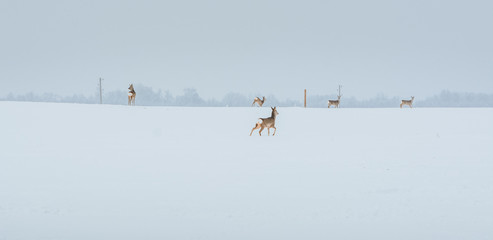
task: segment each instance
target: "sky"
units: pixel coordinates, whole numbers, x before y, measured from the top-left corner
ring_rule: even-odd
[[[0,95],[50,92],[62,95],[83,94],[89,95],[96,92],[99,77],[104,78],[103,85],[105,90],[127,90],[129,83],[140,84],[180,94],[184,88],[196,88],[200,95],[207,98],[220,98],[231,91],[251,95],[274,95],[281,99],[301,99],[304,88],[311,94],[335,94],[338,85],[343,85],[342,95],[366,99],[380,94],[403,97],[427,97],[445,90],[464,92],[493,93],[493,0],[446,1],[426,0],[377,0],[371,1],[361,0],[343,1],[315,0],[292,1],[286,0],[210,1],[198,0],[162,1],[89,0],[77,1],[0,0]]]

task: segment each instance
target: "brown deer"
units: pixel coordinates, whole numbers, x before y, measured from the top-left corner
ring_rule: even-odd
[[[411,100],[401,100],[400,109],[401,107],[402,109],[403,105],[407,105],[411,108],[412,108],[413,100],[414,100],[414,96],[411,96]]]
[[[254,127],[251,132],[250,135],[251,136],[254,130],[260,128],[259,133],[260,137],[261,136],[261,132],[266,128],[268,129],[268,135],[270,135],[270,128],[274,128],[274,131],[273,136],[275,135],[276,131],[275,123],[276,117],[276,116],[280,114],[277,112],[276,107],[273,108],[271,107],[272,110],[271,117],[267,118],[259,118],[259,120]]]
[[[333,105],[335,106],[333,107],[339,108],[340,100],[340,99],[342,95],[338,95],[337,97],[339,98],[336,100],[329,100],[328,103],[328,108],[329,108]]]
[[[129,88],[127,89],[129,89],[128,96],[128,103],[129,107],[130,105],[134,105],[135,107],[135,103],[136,93],[134,89],[133,84],[130,84]]]
[[[256,97],[255,97],[253,102],[252,105],[253,106],[254,106],[256,102],[260,108],[261,106],[262,108],[263,103],[264,105],[265,99],[265,95],[262,99],[261,101],[260,98]]]

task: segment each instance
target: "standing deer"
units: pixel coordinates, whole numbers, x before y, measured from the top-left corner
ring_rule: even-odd
[[[412,108],[413,100],[414,100],[414,96],[411,96],[411,100],[401,100],[400,109],[401,107],[402,109],[403,105],[407,105],[411,108]]]
[[[257,103],[259,107],[263,107],[262,106],[265,101],[265,95],[262,99],[261,101],[260,98],[256,97],[255,97],[253,102],[252,105],[252,106],[256,105],[254,104]]]
[[[127,89],[129,89],[128,96],[128,103],[129,107],[130,105],[134,105],[135,107],[135,103],[136,93],[134,89],[133,84],[130,84],[129,88]]]
[[[275,121],[276,117],[279,113],[277,112],[276,107],[273,108],[271,107],[272,110],[271,117],[267,118],[259,118],[259,120],[254,127],[251,132],[250,135],[251,136],[254,130],[260,128],[259,133],[260,137],[262,132],[264,128],[267,128],[268,130],[268,135],[270,135],[270,128],[274,128],[274,131],[273,136],[274,136],[276,132]]]
[[[328,108],[329,108],[333,105],[337,108],[339,108],[340,100],[340,99],[342,95],[338,95],[337,97],[339,98],[336,100],[329,100],[328,103]]]

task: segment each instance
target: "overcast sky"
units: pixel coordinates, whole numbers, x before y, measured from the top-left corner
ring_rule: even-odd
[[[493,0],[440,1],[426,0],[384,1],[380,0],[332,1],[245,0],[241,1],[224,0],[130,1],[119,0],[75,1],[52,1],[48,0],[10,1],[0,0],[0,94],[34,92],[51,92],[63,95],[76,93],[89,94],[96,92],[98,78],[103,76],[105,90],[127,89],[129,83],[138,83],[180,94],[183,88],[195,87],[201,96],[219,98],[232,91],[246,94],[275,95],[281,98],[301,98],[304,87],[312,94],[335,94],[338,83],[343,85],[343,95],[367,98],[381,93],[391,96],[430,96],[443,90],[493,93]]]

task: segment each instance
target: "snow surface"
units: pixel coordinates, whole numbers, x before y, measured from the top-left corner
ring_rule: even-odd
[[[0,102],[1,117],[0,184],[0,240],[26,239],[78,239],[356,239],[493,239],[493,109],[489,108],[328,109],[278,108],[277,132],[275,137],[248,135],[259,117],[270,117],[270,107],[216,108],[155,107],[12,102]]]

